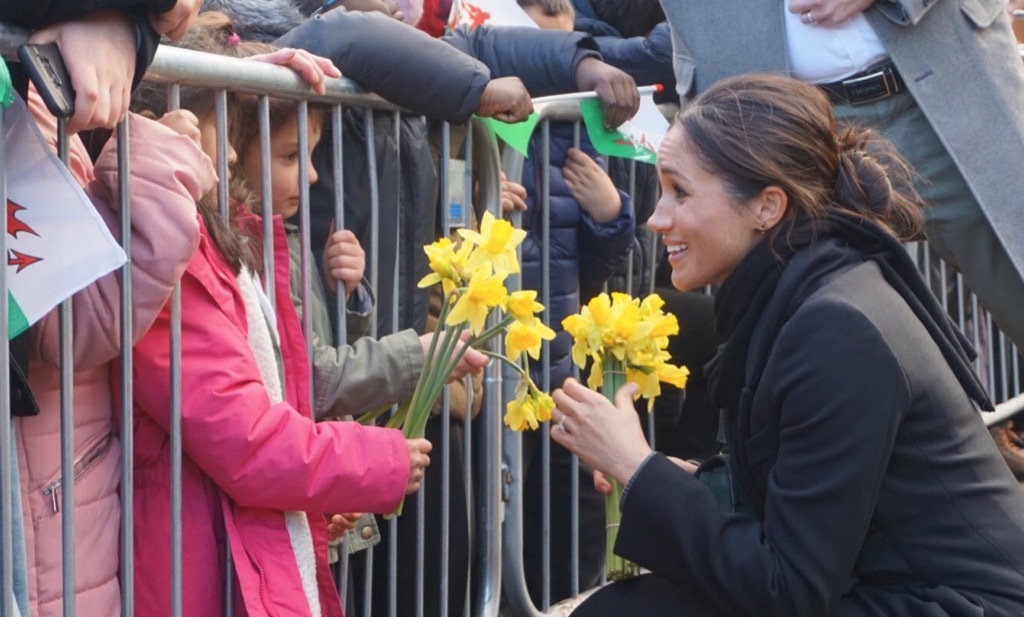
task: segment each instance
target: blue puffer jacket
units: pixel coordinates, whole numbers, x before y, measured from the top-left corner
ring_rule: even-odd
[[[571,372],[570,354],[571,337],[561,329],[561,319],[578,311],[581,304],[600,292],[603,284],[616,269],[626,262],[635,231],[635,216],[629,196],[619,190],[623,209],[618,218],[606,223],[597,223],[579,207],[563,178],[562,169],[573,142],[573,124],[565,122],[553,122],[550,127],[550,271],[550,301],[546,304],[552,328],[558,333],[550,348],[551,364],[551,388],[558,387]],[[522,245],[522,288],[541,291],[542,272],[541,267],[543,219],[541,193],[543,182],[542,135],[539,127],[530,143],[528,157],[524,165],[522,183],[527,189],[527,210],[523,213],[522,226],[528,233]],[[581,138],[581,148],[601,164],[601,159],[584,134]],[[543,387],[538,370],[540,366],[535,365],[533,378]]]
[[[575,31],[588,33],[596,39],[603,61],[624,71],[634,78],[638,86],[660,84],[664,86],[663,93],[674,93],[676,82],[673,66],[672,43],[670,31],[667,23],[663,22],[654,27],[645,37],[633,37],[625,38],[611,25],[599,19],[588,0],[572,0],[576,12],[574,24]]]

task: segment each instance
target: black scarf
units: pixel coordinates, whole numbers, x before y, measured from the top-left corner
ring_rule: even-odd
[[[778,234],[773,246],[767,238],[752,249],[723,284],[715,297],[716,329],[726,341],[706,368],[712,401],[735,420],[743,391],[756,385],[778,331],[801,303],[835,272],[869,260],[878,265],[885,279],[906,302],[930,334],[967,394],[983,409],[993,409],[992,404],[971,366],[975,353],[931,292],[901,243],[874,223],[841,212],[829,214],[822,222],[798,221]],[[751,340],[755,329],[763,321],[767,329],[760,343]],[[753,352],[754,363],[751,380],[747,380],[748,360]]]
[[[905,301],[930,334],[967,394],[983,409],[993,409],[992,403],[970,365],[976,354],[930,291],[901,243],[877,225],[844,213],[830,213],[826,219],[814,222],[799,220],[780,232],[773,243],[767,238],[754,247],[724,282],[715,297],[716,329],[726,341],[705,368],[711,400],[722,410],[726,443],[736,443],[745,436],[752,398],[778,333],[789,318],[807,298],[837,272],[870,260],[877,264],[884,278]],[[754,490],[754,481],[747,475],[741,452],[734,449],[733,454],[737,459],[733,471],[756,510],[762,510],[764,497]]]

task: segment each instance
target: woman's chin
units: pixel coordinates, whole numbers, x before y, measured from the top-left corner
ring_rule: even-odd
[[[708,283],[700,280],[688,273],[673,271],[671,278],[672,283],[674,288],[680,291],[697,291],[705,287]]]

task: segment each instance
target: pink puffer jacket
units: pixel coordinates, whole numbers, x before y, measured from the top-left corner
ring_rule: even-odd
[[[75,592],[77,615],[109,617],[120,613],[120,590],[118,581],[120,505],[119,501],[120,447],[115,432],[109,369],[119,355],[119,283],[112,273],[74,295]],[[194,142],[155,122],[134,116],[129,119],[131,166],[132,247],[134,299],[134,336],[140,338],[164,305],[174,282],[178,279],[198,244],[195,201],[215,185],[215,173],[209,160]],[[30,604],[33,617],[59,617],[63,607],[61,511],[66,507],[60,500],[59,320],[55,311],[32,327],[29,381],[41,409],[39,416],[17,419],[18,451],[26,532]],[[111,140],[94,168],[77,137],[72,140],[72,171],[113,231],[117,229],[117,189],[116,144]],[[56,132],[55,123],[36,98],[29,104],[44,134],[52,139]]]
[[[323,513],[391,511],[403,496],[409,473],[409,451],[400,431],[359,425],[353,422],[313,422],[311,413],[310,368],[301,326],[288,292],[288,249],[280,217],[274,219],[276,325],[280,338],[285,401],[272,405],[247,339],[248,321],[237,279],[203,228],[199,249],[181,279],[183,496],[183,615],[219,615],[223,600],[225,546],[230,546],[236,577],[239,615],[301,617],[311,614],[286,526],[284,511],[306,511],[313,537],[320,603],[324,617],[342,617],[342,608],[327,566],[326,522]],[[135,392],[135,613],[148,617],[170,614],[170,576],[169,331],[169,311],[165,309],[135,348],[134,376]]]

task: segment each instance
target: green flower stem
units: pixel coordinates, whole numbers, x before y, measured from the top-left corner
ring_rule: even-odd
[[[499,360],[515,368],[522,378],[523,377],[527,376],[527,371],[519,363],[512,360],[505,355],[499,353],[481,349],[481,353],[488,356]]]
[[[607,477],[607,481],[611,484],[612,490],[605,498],[606,532],[606,555],[605,572],[607,580],[620,580],[639,575],[639,569],[636,564],[616,554],[614,550],[621,519],[620,505],[623,486],[615,478]],[[622,361],[606,355],[602,362],[603,376],[602,393],[610,401],[614,401],[615,394],[626,382],[625,373]]]
[[[426,412],[416,418],[413,429],[417,435],[423,435],[426,423],[429,418],[429,412],[440,395],[450,376],[469,348],[468,344],[458,347],[462,332],[466,329],[466,324],[461,324],[451,331],[451,337],[446,339],[440,357],[440,362],[436,368],[436,374],[428,383],[428,388],[424,396]]]
[[[411,399],[408,404],[401,407],[388,423],[388,427],[401,428],[406,439],[422,437],[429,414],[437,395],[431,398],[427,395],[434,390],[434,385],[440,378],[442,385],[447,379],[447,375],[438,375],[444,361],[437,361],[439,348],[441,353],[450,354],[453,346],[465,326],[455,329],[444,328],[444,323],[450,310],[453,293],[445,297],[439,314],[437,327],[432,334],[424,367],[419,377]],[[392,515],[400,516],[404,506],[404,496]],[[442,341],[441,331],[445,333]]]
[[[501,334],[505,333],[507,328],[515,318],[511,315],[506,315],[499,323],[486,330],[479,335],[471,337],[467,343],[475,348],[484,344],[493,338]]]
[[[420,379],[417,384],[410,407],[410,413],[404,425],[404,433],[407,438],[417,438],[422,436],[431,408],[455,365],[448,366],[446,360],[452,355],[464,327],[462,324],[459,328],[447,328],[438,352],[433,342],[438,336],[432,337],[431,354],[426,360],[426,365]]]

